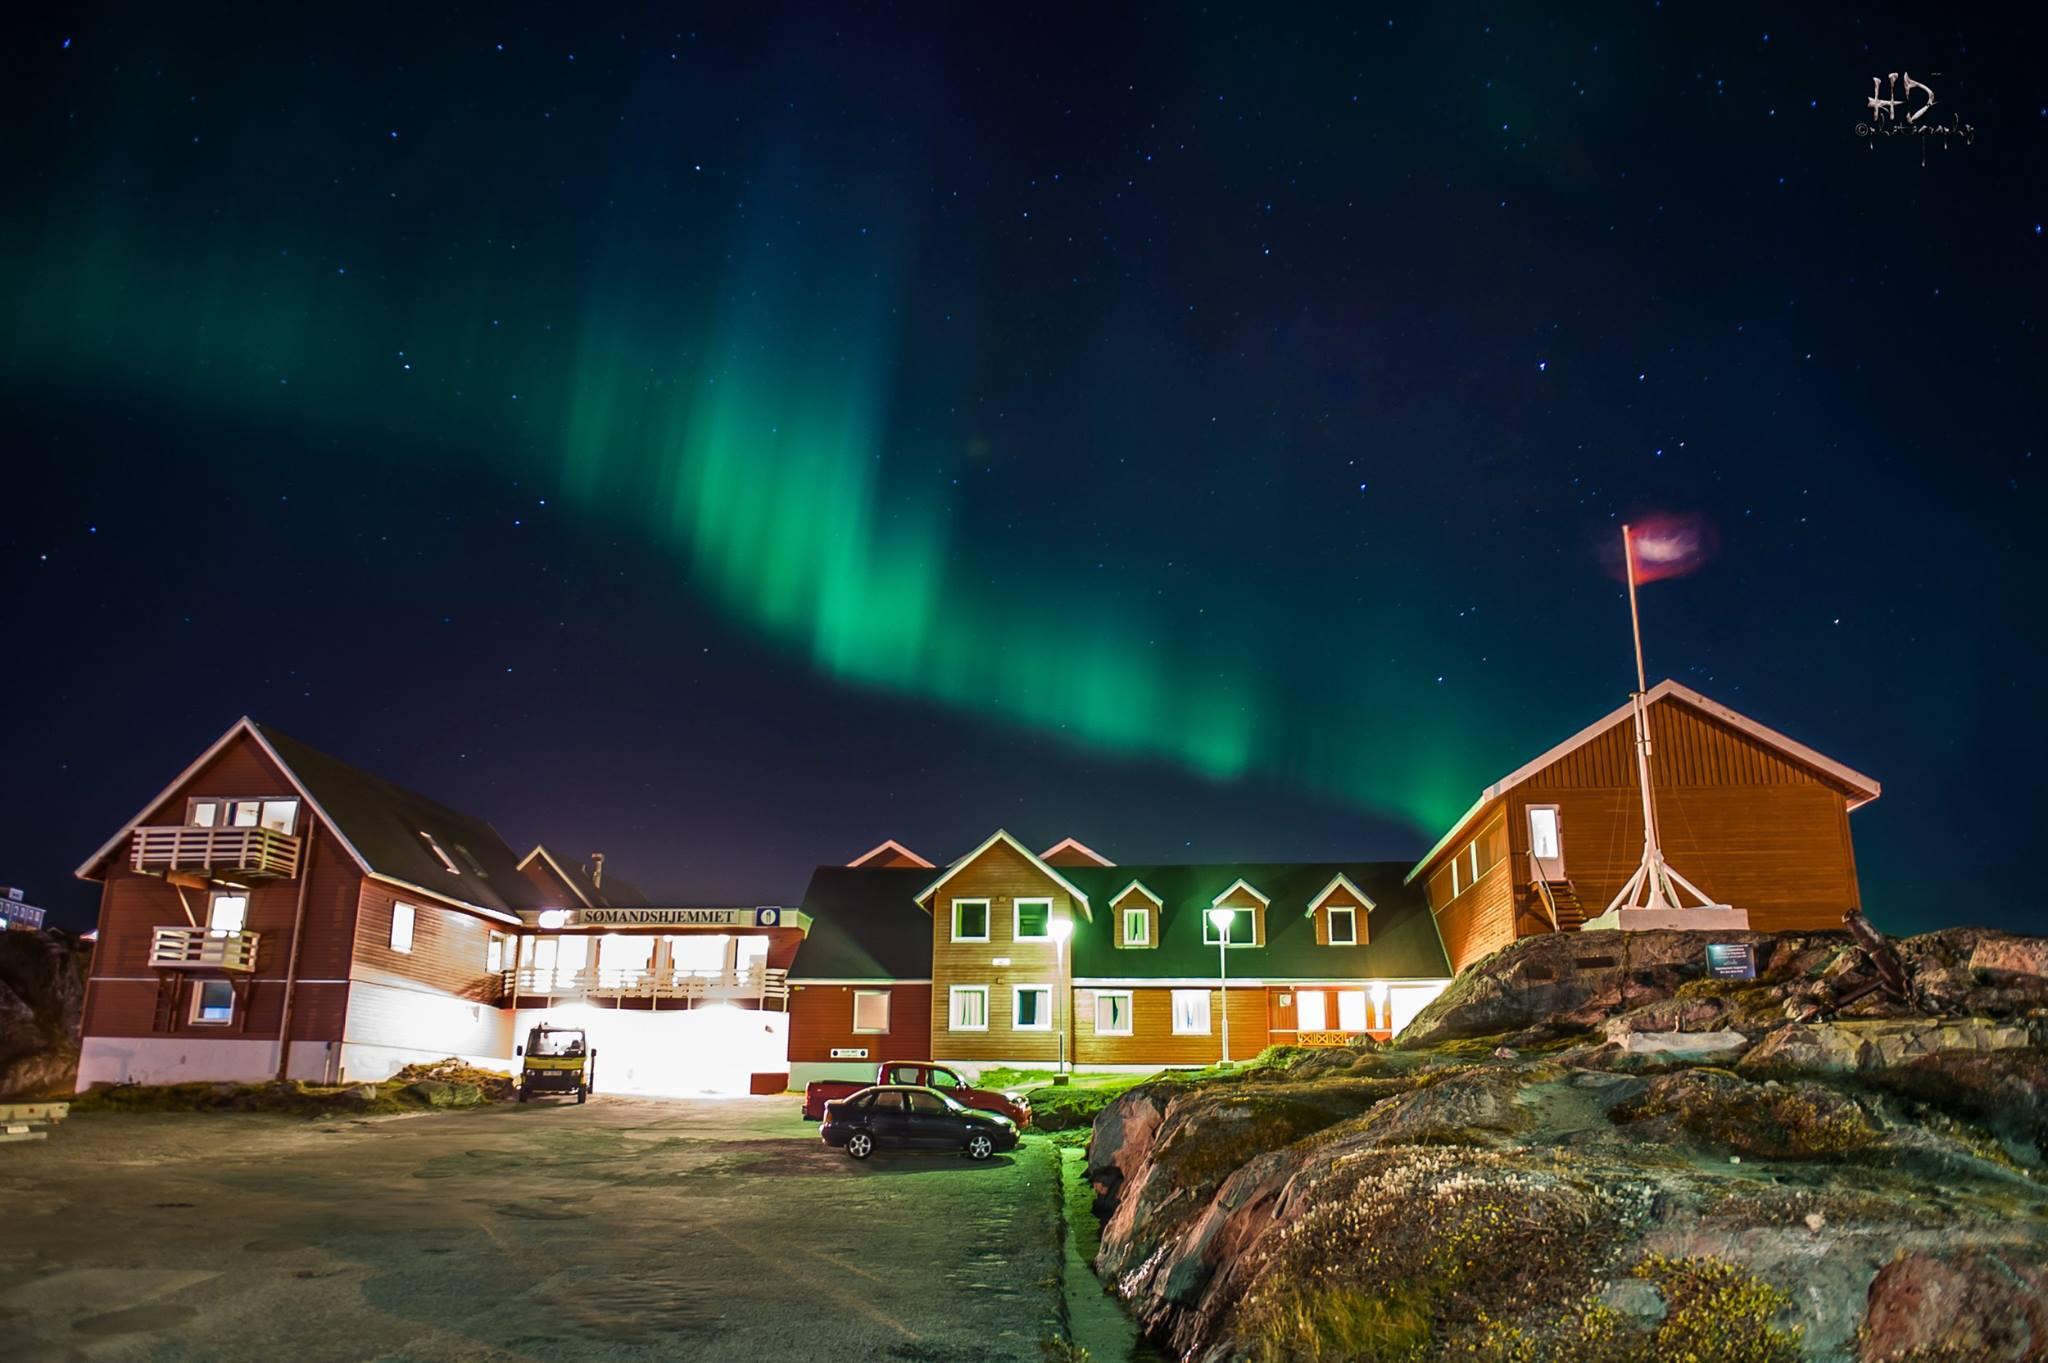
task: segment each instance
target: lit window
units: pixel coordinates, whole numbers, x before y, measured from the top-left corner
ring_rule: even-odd
[[[950,1025],[953,1030],[972,1031],[986,1031],[988,1027],[988,990],[986,986],[953,986],[950,990]]]
[[[1454,857],[1450,866],[1450,877],[1451,893],[1454,898],[1461,893],[1463,888],[1461,881],[1461,863],[1459,859]]]
[[[393,912],[389,943],[394,951],[410,953],[413,944],[415,921],[415,910],[412,905],[396,901],[393,906]]]
[[[1190,990],[1177,989],[1172,991],[1173,1032],[1177,1035],[1206,1035],[1211,1031],[1211,1001],[1209,991],[1204,989]]]
[[[232,982],[203,979],[195,985],[191,1022],[202,1025],[221,1025],[232,1022],[234,1010],[234,995]]]
[[[228,806],[229,815],[228,822],[230,826],[241,828],[251,828],[259,826],[260,822],[262,801],[251,799],[231,801]]]
[[[959,899],[953,901],[953,941],[989,941],[989,901],[985,899]]]
[[[1124,936],[1124,945],[1129,946],[1149,945],[1149,913],[1144,909],[1126,909],[1123,914]]]
[[[1561,856],[1559,813],[1557,806],[1531,806],[1528,811],[1531,840],[1531,851],[1536,858],[1542,861],[1557,861]]]
[[[881,1034],[889,1032],[890,993],[885,990],[855,990],[853,998],[853,1010],[852,1029],[854,1033]]]
[[[1327,995],[1320,991],[1305,991],[1296,993],[1297,1028],[1304,1032],[1317,1032],[1327,1029]]]
[[[1129,990],[1116,991],[1097,991],[1095,997],[1095,1030],[1098,1035],[1132,1035],[1132,996]]]
[[[260,807],[259,826],[286,835],[294,833],[299,802],[294,799],[264,800]]]
[[[505,968],[507,939],[505,935],[493,932],[488,936],[487,947],[486,972],[490,974],[500,974]]]
[[[1365,993],[1360,990],[1344,990],[1337,993],[1338,1015],[1338,1029],[1347,1033],[1358,1033],[1368,1030],[1368,1024]]]
[[[202,827],[213,827],[217,823],[219,812],[218,802],[210,800],[201,800],[191,802],[187,821],[191,826]]]
[[[1329,909],[1328,940],[1331,945],[1356,945],[1356,911],[1349,907],[1333,907]]]
[[[454,862],[441,847],[431,834],[421,829],[419,835],[449,873],[460,874],[459,869]]]
[[[1051,1030],[1051,990],[1048,985],[1023,985],[1014,987],[1014,1026],[1016,1030]]]
[[[248,896],[244,893],[230,893],[222,892],[212,895],[208,911],[208,929],[211,934],[217,936],[227,936],[244,932],[248,906]]]
[[[1051,905],[1050,899],[1017,899],[1014,906],[1015,922],[1014,939],[1020,941],[1039,941],[1050,940]]]
[[[1255,911],[1249,908],[1233,908],[1229,934],[1229,945],[1236,947],[1254,946],[1256,930]],[[1215,946],[1222,942],[1221,932],[1214,921],[1206,911],[1202,916],[1205,944]]]
[[[1475,883],[1479,876],[1479,855],[1478,840],[1469,845],[1470,880]]]

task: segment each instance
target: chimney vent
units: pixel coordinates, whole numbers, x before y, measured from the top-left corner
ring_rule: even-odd
[[[592,852],[591,857],[591,879],[593,887],[601,888],[605,855],[601,852]]]

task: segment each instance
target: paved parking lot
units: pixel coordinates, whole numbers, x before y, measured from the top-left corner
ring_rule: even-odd
[[[44,1144],[0,1147],[0,1350],[11,1360],[709,1360],[1035,1360],[1056,1322],[1060,1252],[1056,1159],[1042,1137],[982,1165],[944,1154],[881,1154],[863,1166],[821,1146],[791,1099],[665,1100],[596,1097],[586,1106],[539,1104],[397,1119],[316,1122],[251,1115],[79,1116]]]

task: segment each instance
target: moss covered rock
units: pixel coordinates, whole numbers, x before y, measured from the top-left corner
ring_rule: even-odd
[[[1770,1159],[1835,1159],[1870,1148],[1880,1139],[1880,1129],[1855,1098],[1816,1083],[1754,1083],[1720,1069],[1690,1069],[1656,1077],[1641,1094],[1616,1104],[1609,1116],[1618,1124],[1651,1123],[1659,1134],[1682,1134],[1728,1152]]]

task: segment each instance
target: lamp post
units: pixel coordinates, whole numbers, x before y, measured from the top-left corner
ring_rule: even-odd
[[[1229,1028],[1227,998],[1227,951],[1230,940],[1230,932],[1235,913],[1233,909],[1219,907],[1210,909],[1209,917],[1219,930],[1219,1007],[1222,1015],[1221,1026],[1221,1064],[1230,1064]]]
[[[1064,1017],[1059,1028],[1059,1073],[1063,1082],[1068,1072],[1068,1030],[1071,1019],[1071,991],[1068,984],[1068,975],[1064,955],[1064,947],[1073,930],[1073,923],[1070,918],[1056,917],[1047,925],[1056,947],[1056,977],[1064,1005]]]

